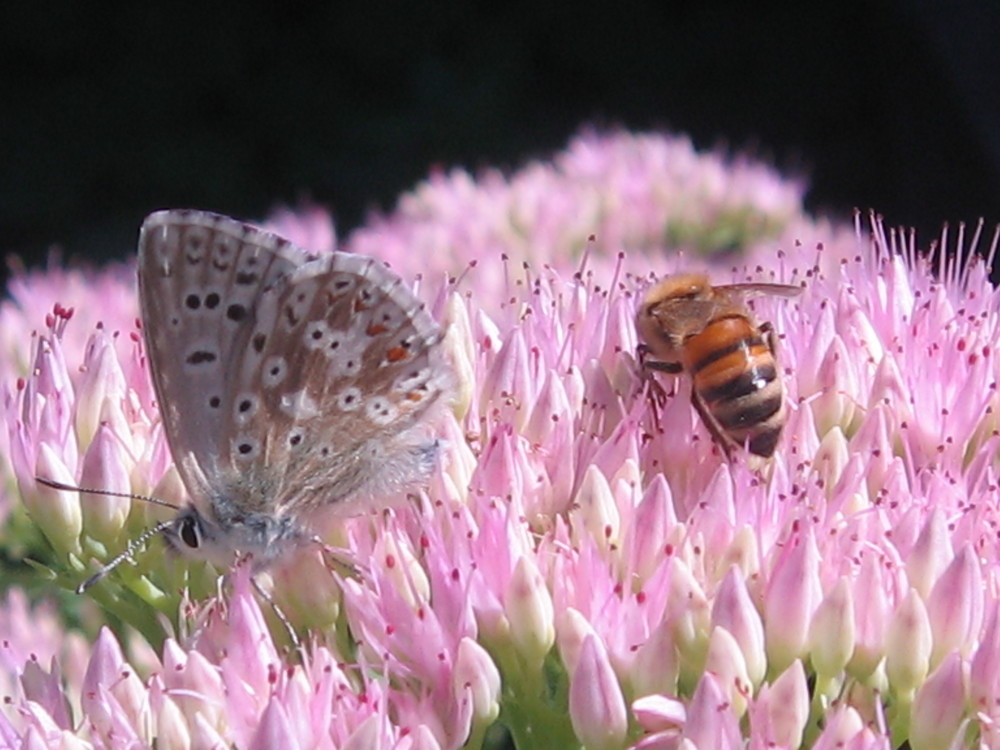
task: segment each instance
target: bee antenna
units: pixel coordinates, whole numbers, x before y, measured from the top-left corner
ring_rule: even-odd
[[[94,494],[133,499],[142,501],[179,511],[181,507],[174,504],[152,496],[143,495],[139,494],[75,486],[38,476],[34,479],[41,484],[57,490],[74,491],[89,494]]]

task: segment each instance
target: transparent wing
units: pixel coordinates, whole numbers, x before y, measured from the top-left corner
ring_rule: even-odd
[[[228,471],[218,462],[230,460],[220,452],[227,429],[223,416],[231,399],[231,376],[239,370],[248,347],[254,315],[264,292],[286,279],[311,256],[280,238],[220,215],[197,211],[172,210],[153,213],[143,223],[139,243],[139,297],[148,359],[166,435],[181,478],[196,503],[218,495]]]
[[[757,296],[776,296],[788,298],[795,297],[802,293],[803,289],[799,286],[771,283],[741,283],[737,284],[712,286],[716,294],[739,298],[747,298]]]

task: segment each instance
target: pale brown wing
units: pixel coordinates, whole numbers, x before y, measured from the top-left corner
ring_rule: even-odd
[[[423,416],[444,401],[454,376],[439,347],[441,332],[422,304],[394,273],[376,259],[337,252],[317,258],[282,239],[229,218],[198,211],[164,211],[148,216],[140,237],[139,282],[144,331],[152,376],[169,445],[183,483],[203,514],[237,525],[237,517],[257,512],[273,519],[288,511],[399,487],[427,474],[437,443],[424,434]]]
[[[148,360],[166,437],[183,482],[194,502],[201,504],[219,491],[222,480],[218,463],[226,429],[223,413],[230,398],[230,378],[248,347],[252,327],[247,324],[264,290],[286,277],[310,258],[306,252],[279,238],[223,216],[194,210],[172,210],[153,213],[144,222],[140,233],[138,274],[141,315]]]
[[[373,258],[336,252],[307,263],[261,295],[248,345],[232,375],[231,410],[225,417],[223,454],[233,473],[227,489],[246,509],[279,515],[393,490],[423,477],[432,467],[436,443],[426,433],[424,418],[451,391],[453,374],[440,347],[442,333],[423,305],[393,272]]]

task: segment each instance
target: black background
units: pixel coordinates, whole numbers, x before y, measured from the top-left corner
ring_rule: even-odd
[[[1000,221],[1000,107],[995,96],[1000,78],[1000,4],[908,2],[624,2],[557,5],[519,1],[478,4],[246,2],[227,4],[180,4],[48,2],[20,3],[0,17],[0,254],[17,253],[33,264],[56,242],[72,257],[123,257],[133,250],[138,223],[154,208],[191,206],[259,218],[277,204],[311,199],[333,208],[341,237],[373,210],[389,211],[396,197],[435,166],[514,167],[559,149],[584,125],[684,131],[702,148],[749,150],[783,170],[810,179],[809,209],[846,217],[855,206],[879,211],[894,225],[916,226],[924,247],[944,221]]]

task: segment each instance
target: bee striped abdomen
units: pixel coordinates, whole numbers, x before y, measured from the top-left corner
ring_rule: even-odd
[[[713,320],[700,332],[685,341],[685,365],[692,378],[696,395],[722,432],[737,445],[747,444],[750,452],[767,457],[773,454],[784,421],[782,387],[771,348],[760,332],[744,315],[733,315]]]

